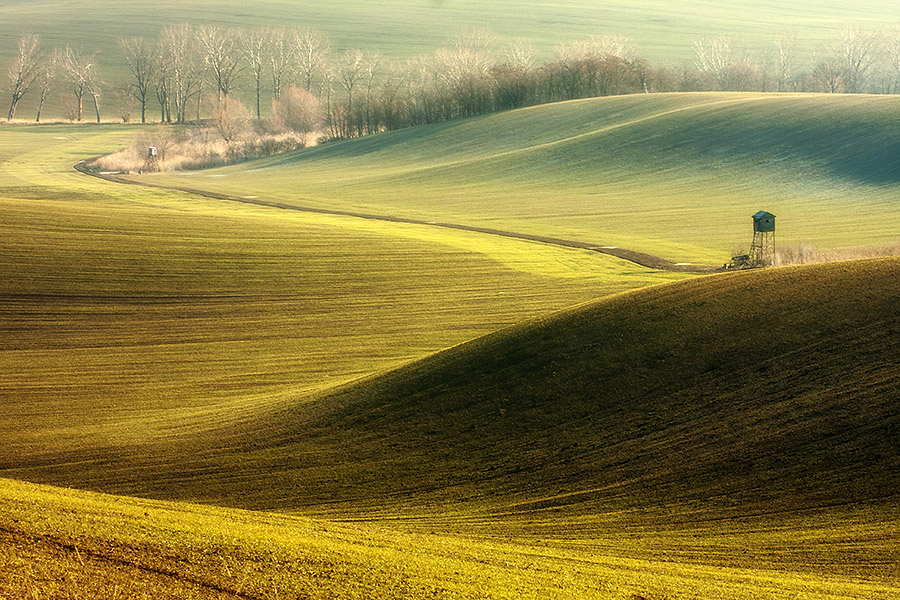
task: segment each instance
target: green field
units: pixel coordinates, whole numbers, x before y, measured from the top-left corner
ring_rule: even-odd
[[[144,181],[265,198],[293,204],[466,224],[623,247],[662,256],[673,261],[720,265],[732,256],[735,246],[750,244],[750,215],[764,208],[778,216],[778,242],[783,245],[810,244],[827,248],[896,243],[900,227],[900,142],[895,129],[900,116],[900,98],[881,96],[723,94],[662,94],[594,99],[548,105],[332,143],[282,156],[209,172],[143,177]]]
[[[898,259],[889,259],[716,276],[613,296],[515,327],[244,425],[221,427],[216,434],[122,449],[67,452],[9,473],[71,485],[317,515],[316,519],[88,494],[3,481],[0,487],[0,582],[15,593],[100,595],[192,597],[436,598],[891,598],[897,595],[897,410]]]
[[[694,93],[633,95],[557,103],[339,141],[220,169],[100,179],[72,167],[172,127],[117,125],[0,125],[0,600],[164,598],[271,600],[297,599],[892,600],[900,595],[900,257],[709,274],[750,242],[750,215],[764,209],[777,215],[778,247],[806,245],[828,250],[900,248],[900,96]],[[559,45],[602,34],[624,34],[653,65],[693,69],[695,39],[732,36],[770,64],[780,36],[796,34],[799,71],[847,26],[886,31],[900,24],[896,2],[660,2],[476,2],[472,0],[181,2],[0,0],[0,67],[5,67],[21,33],[34,30],[48,49],[66,44],[99,54],[104,118],[114,117],[115,88],[127,78],[116,40],[180,23],[312,27],[331,37],[334,56],[356,46],[398,64],[433,52],[453,35],[478,26],[494,31],[500,44],[526,38],[536,45],[539,62],[552,60]],[[693,272],[653,269],[564,242],[645,253]],[[59,118],[66,85],[59,81],[47,117]],[[33,91],[17,115],[30,118]]]
[[[2,394],[6,415],[2,428],[7,451],[31,453],[48,448],[158,436],[239,419],[258,408],[371,373],[478,336],[548,310],[620,290],[675,278],[597,255],[461,232],[433,233],[426,227],[276,211],[159,191],[126,188],[85,177],[70,168],[78,158],[114,148],[134,131],[116,127],[58,127],[3,128],[0,206],[4,275],[0,288],[4,311],[0,315]]]
[[[679,261],[715,264],[749,234],[749,214],[762,207],[779,215],[779,242],[851,246],[897,241],[897,100],[880,97],[699,94],[622,97],[566,103],[351,140],[214,171],[137,177],[142,183],[195,188],[263,202],[418,219],[415,224],[293,210],[87,177],[71,165],[125,145],[142,128],[121,126],[18,126],[0,128],[0,403],[0,512],[0,589],[14,597],[359,598],[815,598],[889,599],[900,593],[897,548],[900,422],[895,407],[900,259],[885,259],[705,276],[655,271],[599,253],[424,224],[439,221],[628,247]]]
[[[896,513],[840,509],[811,518],[747,519],[739,523],[714,523],[687,530],[669,527],[608,533],[590,540],[504,539],[400,531],[375,524],[326,522],[306,518],[100,495],[0,480],[0,584],[11,597],[226,598],[477,598],[490,599],[547,598],[617,600],[684,598],[729,598],[888,599],[897,595],[896,577],[837,575],[862,539],[871,554],[896,562],[892,541],[896,538]],[[758,556],[729,566],[727,557],[770,548],[774,563],[760,569]],[[803,564],[812,549],[814,560],[828,563],[801,571],[775,567],[779,563]],[[659,554],[663,549],[679,552],[676,557]]]

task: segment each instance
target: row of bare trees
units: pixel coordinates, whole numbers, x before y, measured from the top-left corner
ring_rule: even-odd
[[[16,54],[8,69],[8,77],[11,101],[8,113],[8,120],[12,120],[15,116],[18,105],[27,92],[36,87],[38,98],[36,120],[40,121],[43,108],[57,76],[61,77],[63,84],[70,88],[74,97],[71,107],[74,116],[80,121],[83,117],[85,95],[92,99],[98,123],[100,119],[100,111],[101,83],[97,74],[96,55],[88,56],[68,46],[53,51],[48,57],[41,52],[39,37],[35,34],[25,34],[20,38]]]
[[[345,53],[332,63],[332,72],[326,69],[323,90],[330,137],[351,137],[386,130],[515,108],[553,101],[587,97],[650,91],[650,70],[647,62],[639,58],[623,37],[601,37],[561,47],[554,61],[539,66],[535,47],[524,41],[498,47],[490,33],[478,30],[465,33],[452,38],[447,46],[428,56],[399,65],[386,64],[378,55],[366,55],[358,50]]]
[[[262,118],[264,92],[268,90],[277,101],[286,87],[298,81],[309,91],[330,50],[325,36],[311,30],[289,30],[282,28],[262,28],[245,30],[209,25],[198,26],[178,25],[166,27],[155,42],[139,37],[120,39],[120,45],[132,75],[129,93],[140,107],[142,123],[146,121],[147,108],[154,95],[160,110],[160,120],[181,122],[202,116],[203,87],[210,86],[216,98],[216,109],[227,108],[227,99],[234,96],[239,84],[249,79],[254,93],[256,118]],[[189,114],[196,102],[196,114]]]
[[[696,79],[688,85],[697,89],[715,89],[737,91],[793,91],[839,93],[900,93],[900,28],[879,32],[851,27],[843,30],[835,40],[822,48],[805,69],[798,63],[798,38],[794,35],[783,35],[766,51],[752,51],[738,40],[732,38],[700,39],[693,44],[697,59]]]
[[[121,53],[130,72],[129,81],[115,85],[105,84],[98,75],[97,54],[86,54],[68,46],[43,53],[38,35],[26,34],[19,40],[18,51],[8,69],[11,121],[22,98],[34,89],[38,118],[55,85],[62,93],[65,115],[72,120],[82,120],[85,100],[91,102],[99,122],[103,90],[114,92],[124,121],[129,119],[132,107],[139,110],[142,123],[156,104],[161,122],[186,122],[223,111],[238,91],[251,100],[256,119],[273,112],[287,87],[294,85],[322,101],[322,135],[334,138],[352,137],[385,130],[559,100],[641,92],[719,90],[859,92],[900,93],[900,30],[878,33],[850,27],[804,66],[798,63],[798,38],[785,35],[766,51],[749,50],[737,40],[724,38],[695,41],[696,64],[679,68],[653,68],[623,36],[604,36],[559,46],[553,59],[538,65],[536,49],[526,41],[500,46],[489,32],[477,29],[456,36],[432,55],[398,64],[357,48],[333,54],[329,40],[317,31],[271,27],[246,30],[213,25],[164,27],[156,39],[133,37],[120,39]]]
[[[214,92],[217,105],[233,95],[241,78],[249,74],[255,93],[256,118],[262,117],[262,97],[267,89],[276,101],[287,86],[300,81],[309,91],[329,51],[328,40],[318,32],[307,30],[292,31],[279,28],[269,28],[247,31],[210,25],[195,27],[186,24],[165,27],[156,40],[134,37],[120,39],[119,44],[131,78],[125,85],[110,86],[99,79],[97,65],[98,53],[88,55],[69,46],[49,52],[42,51],[39,36],[30,32],[20,38],[17,51],[7,70],[11,98],[8,120],[12,120],[23,97],[34,88],[39,95],[37,118],[39,122],[44,104],[54,86],[65,92],[64,110],[69,119],[82,121],[85,97],[92,99],[98,122],[100,118],[100,100],[104,89],[116,90],[120,105],[129,106],[136,101],[143,123],[154,100],[158,103],[161,122],[184,122],[201,116],[205,88]]]

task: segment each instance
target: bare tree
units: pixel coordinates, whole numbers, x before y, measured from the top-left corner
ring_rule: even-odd
[[[334,72],[331,68],[327,67],[323,69],[321,74],[322,78],[320,88],[322,96],[325,100],[325,116],[327,129],[331,138],[337,138],[340,134],[338,128],[337,107],[335,106],[334,91],[336,76]]]
[[[365,86],[365,110],[364,108],[365,134],[375,133],[378,129],[375,119],[373,103],[373,92],[376,80],[380,75],[383,66],[383,62],[380,56],[376,53],[369,56],[365,62],[363,69],[363,79]]]
[[[115,95],[116,105],[115,107],[123,123],[127,123],[131,122],[133,111],[135,98],[131,91],[126,89],[127,90],[117,90]]]
[[[154,54],[156,77],[154,80],[154,87],[155,95],[160,107],[160,122],[171,122],[171,88],[173,81],[169,61],[164,58],[161,53]]]
[[[176,122],[185,122],[187,118],[187,107],[190,100],[201,93],[202,69],[193,40],[193,29],[187,24],[167,27],[162,31],[157,50],[157,69],[158,73],[156,91],[166,121],[172,121],[171,109],[174,108]]]
[[[620,34],[612,34],[614,35],[593,36],[588,40],[579,44],[583,53],[599,56],[609,55],[624,59],[632,59],[636,56],[637,52],[635,47],[628,37]]]
[[[271,45],[272,35],[267,29],[256,28],[248,32],[240,32],[240,50],[248,66],[255,85],[255,95],[256,115],[257,119],[261,119],[261,99],[264,70],[270,63],[270,56],[273,49]]]
[[[87,90],[92,99],[95,110],[96,118],[96,122],[100,124],[101,120],[100,107],[99,100],[102,94],[101,89],[102,91],[103,82],[94,77],[90,77],[87,82]],[[92,70],[92,75],[96,74],[96,70]]]
[[[221,108],[217,111],[213,121],[214,126],[228,147],[232,154],[236,146],[251,130],[251,114],[244,104],[234,98],[229,101],[222,102]]]
[[[297,52],[298,46],[292,36],[290,36],[284,28],[272,28],[268,30],[269,60],[269,71],[271,78],[273,99],[280,99],[282,88],[293,82],[297,72],[298,64]]]
[[[844,87],[846,92],[853,93],[858,93],[862,91],[866,83],[871,68],[877,59],[879,39],[877,33],[865,31],[855,27],[851,27],[842,31],[839,40],[830,47],[831,54],[841,68]]]
[[[490,101],[490,73],[494,63],[494,36],[486,30],[476,29],[459,34],[450,39],[450,48],[439,49],[436,55],[439,73],[452,96],[454,105],[453,114],[447,116],[468,116],[485,112]]]
[[[87,56],[78,50],[73,50],[68,44],[60,54],[59,65],[70,86],[75,97],[75,112],[76,118],[79,122],[83,120],[83,103],[85,94],[89,94],[93,98],[98,123],[100,119],[99,102],[101,84],[96,76],[96,55]]]
[[[342,136],[349,137],[353,135],[352,127],[354,106],[353,102],[355,93],[361,80],[364,76],[364,55],[360,49],[346,51],[339,64],[338,81],[347,94],[347,101],[343,118],[339,119],[339,127]]]
[[[721,89],[727,90],[730,86],[729,78],[731,69],[735,63],[734,44],[730,38],[719,38],[717,39],[699,39],[694,44],[694,49],[698,60],[697,67],[703,73],[711,75]]]
[[[133,79],[126,91],[140,104],[141,112],[141,123],[146,123],[146,110],[157,63],[154,59],[154,48],[141,37],[121,38],[119,44],[132,75]]]
[[[563,44],[557,47],[557,59],[554,63],[544,66],[554,81],[553,85],[554,91],[558,90],[557,99],[571,99],[583,97],[584,59],[580,49],[572,45]]]
[[[893,93],[900,93],[900,27],[888,31],[885,35],[885,48],[887,56],[893,76]]]
[[[505,62],[492,68],[492,73],[494,80],[497,107],[501,109],[509,109],[521,107],[528,103],[533,92],[532,71],[534,67],[536,51],[533,45],[527,42],[520,40],[508,46],[505,50]]]
[[[743,91],[753,89],[763,89],[766,85],[767,72],[751,54],[745,46],[730,38],[710,39],[695,41],[694,48],[698,59],[697,66],[701,73],[712,77],[719,89],[730,91]]]
[[[237,47],[237,34],[235,30],[213,25],[202,25],[197,30],[197,36],[205,64],[211,75],[217,87],[217,102],[224,102],[224,107],[227,111],[227,102],[235,87],[237,78],[242,70],[241,57]]]
[[[273,99],[270,118],[273,124],[277,129],[293,131],[299,135],[306,146],[309,134],[317,131],[321,128],[323,117],[321,103],[313,94],[302,88],[291,85],[285,90],[280,99]]]
[[[627,37],[615,35],[609,36],[593,37],[586,41],[576,44],[576,54],[582,65],[581,69],[584,76],[584,89],[582,95],[591,96],[601,96],[621,93],[634,74],[633,61],[636,52]]]
[[[379,110],[380,114],[379,118],[384,127],[388,130],[396,129],[402,126],[404,113],[400,90],[407,84],[407,73],[402,69],[391,66],[382,78]]]
[[[40,41],[39,36],[33,33],[27,33],[20,38],[18,44],[18,50],[8,69],[8,78],[12,97],[8,115],[8,122],[14,118],[17,106],[21,99],[30,88],[38,77],[40,68],[43,61],[40,55]]]
[[[528,71],[534,68],[537,52],[536,47],[529,41],[520,39],[508,45],[504,51],[507,63],[517,69]]]
[[[817,84],[819,91],[823,91],[829,93],[837,93],[844,90],[844,85],[843,76],[845,72],[843,66],[837,59],[832,56],[819,58],[815,61],[812,74],[813,81]]]
[[[406,66],[404,79],[406,83],[406,93],[409,98],[408,109],[410,124],[419,125],[433,122],[439,118],[439,102],[438,97],[441,93],[439,87],[442,83],[436,76],[436,59],[431,57],[420,57],[409,62]]]
[[[57,69],[58,61],[58,53],[54,52],[50,59],[42,62],[37,75],[36,83],[38,87],[39,97],[35,122],[40,122],[43,107],[48,96],[52,88]]]
[[[295,33],[294,42],[297,63],[302,85],[309,91],[314,92],[313,85],[316,76],[321,76],[326,66],[328,56],[331,46],[329,41],[321,32],[309,29]]]
[[[797,47],[797,39],[795,34],[786,34],[781,36],[777,42],[777,61],[778,83],[778,91],[781,92],[789,91],[792,87],[792,80],[793,82]]]

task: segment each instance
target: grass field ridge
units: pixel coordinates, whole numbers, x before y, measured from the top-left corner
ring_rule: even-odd
[[[697,111],[721,105],[737,104],[762,100],[765,96],[760,95],[749,97],[737,97],[733,99],[715,100],[671,109],[641,117],[636,119],[602,127],[591,131],[571,135],[554,140],[528,145],[527,140],[522,147],[479,156],[454,160],[427,166],[411,167],[407,170],[393,173],[394,175],[418,173],[426,173],[431,170],[437,170],[474,164],[482,162],[521,156],[536,151],[543,150],[602,135],[615,131],[684,112]],[[558,103],[562,105],[595,101],[596,99],[586,99],[574,100]],[[523,111],[534,110],[541,110],[541,106],[519,109]]]
[[[88,597],[259,598],[560,598],[610,600],[732,599],[887,600],[900,596],[896,539],[900,538],[900,362],[900,258],[694,276],[648,269],[589,250],[535,242],[541,238],[590,246],[594,241],[698,263],[723,261],[734,237],[749,238],[749,215],[763,207],[778,215],[779,243],[823,240],[833,248],[897,238],[900,162],[897,98],[736,94],[651,95],[550,105],[341,142],[219,170],[143,177],[141,182],[199,191],[121,185],[73,172],[75,161],[122,147],[141,127],[112,125],[0,127],[0,375],[0,475],[57,487],[0,479],[0,592],[15,597]],[[478,233],[524,232],[531,240]],[[395,222],[348,215],[398,215]],[[744,101],[686,110],[723,99]],[[448,159],[469,162],[428,170]],[[317,211],[271,210],[279,204]]]

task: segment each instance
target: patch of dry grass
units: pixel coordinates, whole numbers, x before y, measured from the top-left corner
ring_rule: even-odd
[[[124,173],[137,173],[183,171],[219,167],[251,159],[270,156],[306,146],[306,136],[291,132],[273,133],[250,129],[228,141],[212,127],[201,125],[197,127],[188,127],[176,133],[169,128],[157,128],[154,133],[140,135],[131,146],[96,159],[93,164],[97,170]],[[155,147],[158,154],[154,157],[149,156],[148,147]]]
[[[775,264],[779,266],[797,265],[886,257],[900,256],[900,242],[896,242],[878,245],[872,245],[848,248],[839,248],[829,249],[819,248],[811,244],[799,244],[777,247],[776,253]]]

